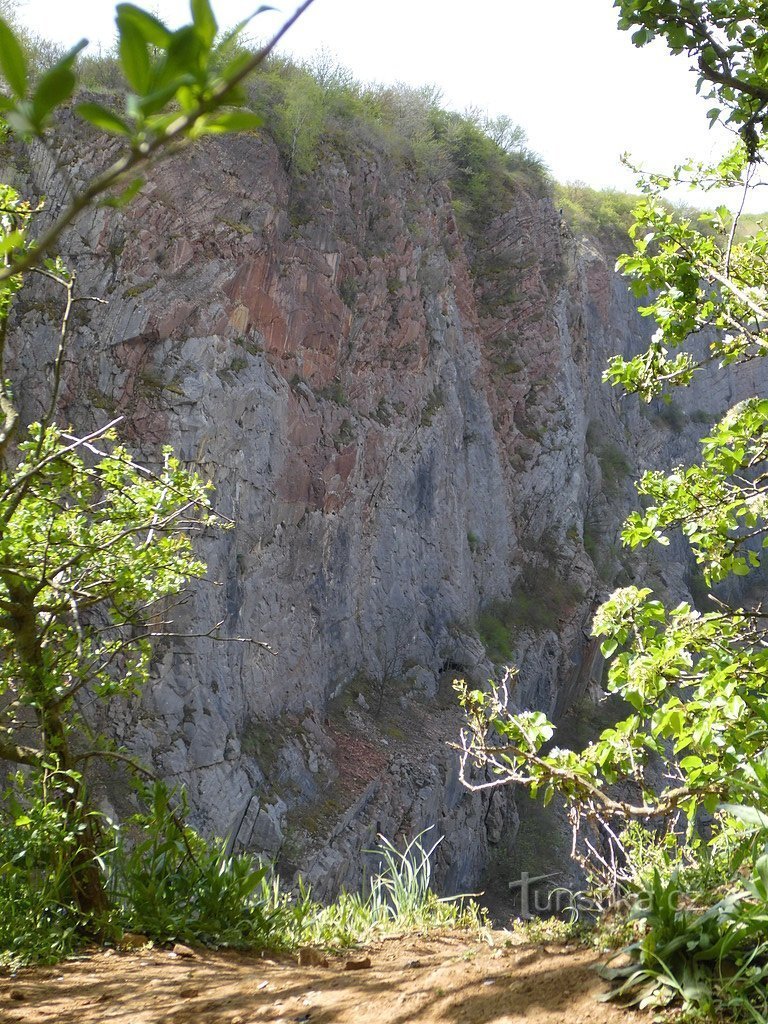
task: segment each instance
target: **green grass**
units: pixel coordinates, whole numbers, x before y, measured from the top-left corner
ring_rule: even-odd
[[[249,853],[233,854],[223,840],[206,840],[183,822],[187,803],[158,782],[141,790],[146,809],[119,826],[98,815],[87,813],[82,822],[98,823],[98,855],[108,880],[108,906],[98,919],[84,917],[74,904],[76,835],[69,833],[61,808],[17,778],[0,814],[0,965],[14,968],[33,963],[53,963],[73,953],[89,940],[118,945],[125,930],[140,934],[156,943],[180,942],[223,947],[290,950],[308,944],[334,949],[361,944],[381,934],[438,928],[479,928],[484,922],[478,906],[468,897],[438,898],[432,886],[432,858],[442,839],[426,846],[424,831],[401,848],[379,835],[376,868],[357,893],[343,892],[328,905],[314,899],[308,886],[300,883],[296,891],[288,891],[268,865]]]
[[[475,628],[486,649],[488,657],[496,664],[509,663],[513,658],[515,636],[526,629],[536,632],[557,628],[561,618],[569,613],[584,597],[583,589],[576,583],[560,577],[554,566],[528,575],[517,583],[509,600],[493,602],[478,617]]]
[[[445,928],[479,929],[484,923],[483,913],[469,896],[438,897],[432,887],[432,857],[442,841],[442,836],[427,847],[424,838],[431,827],[406,843],[402,851],[384,836],[379,835],[377,848],[366,852],[380,857],[377,869],[370,877],[360,893],[343,893],[329,906],[313,901],[309,887],[300,886],[297,897],[284,893],[277,878],[264,888],[269,894],[270,905],[284,914],[285,926],[283,936],[290,947],[313,945],[331,949],[363,944],[381,935],[414,931],[421,932]]]

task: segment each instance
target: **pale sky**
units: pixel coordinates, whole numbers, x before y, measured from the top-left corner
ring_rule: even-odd
[[[664,171],[689,156],[705,159],[723,151],[733,137],[722,128],[707,130],[706,103],[695,95],[695,77],[685,56],[672,58],[660,42],[639,50],[631,45],[629,34],[617,31],[612,0],[453,0],[317,0],[286,38],[281,50],[302,58],[327,48],[362,81],[432,83],[442,88],[446,106],[457,110],[476,105],[492,114],[507,113],[526,130],[531,147],[542,156],[559,181],[581,180],[595,187],[633,188],[633,177],[618,161],[625,150],[650,169]],[[19,14],[28,25],[50,38],[69,44],[84,36],[94,44],[109,45],[113,35],[113,3],[108,0],[21,0]],[[231,25],[251,13],[260,0],[212,0],[221,25]],[[172,28],[188,19],[188,4],[182,0],[144,0]],[[282,17],[270,12],[254,19],[252,32],[260,38],[270,35]],[[751,208],[768,206],[758,191]],[[286,14],[294,8],[277,0]]]

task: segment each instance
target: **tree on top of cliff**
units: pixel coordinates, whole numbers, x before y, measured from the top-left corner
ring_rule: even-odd
[[[539,712],[510,713],[508,687],[460,691],[469,718],[462,745],[464,771],[480,766],[489,774],[472,789],[522,782],[547,802],[557,792],[569,805],[575,827],[603,822],[603,839],[621,848],[616,822],[645,821],[671,838],[648,864],[648,841],[629,843],[601,861],[609,879],[643,895],[633,915],[646,922],[645,938],[634,946],[623,990],[653,1000],[664,985],[694,1002],[715,999],[709,963],[732,960],[737,980],[717,992],[762,999],[746,965],[765,977],[765,951],[754,938],[765,929],[768,898],[768,654],[768,616],[760,598],[731,605],[713,598],[713,610],[702,612],[684,600],[669,608],[642,585],[620,588],[598,609],[592,628],[610,662],[607,686],[627,703],[632,712],[580,752],[556,747],[557,729]],[[633,249],[618,262],[657,328],[646,351],[631,358],[613,357],[604,379],[646,401],[734,363],[745,363],[768,354],[768,232],[759,224],[748,234],[739,231],[739,217],[723,207],[697,218],[682,216],[663,201],[669,185],[683,180],[710,189],[738,185],[747,195],[768,146],[768,7],[764,3],[618,0],[622,28],[633,28],[637,46],[662,37],[673,52],[690,54],[702,88],[719,104],[709,114],[736,128],[738,144],[717,166],[683,165],[666,175],[646,175],[631,232]],[[637,485],[644,507],[628,516],[621,538],[627,546],[669,545],[671,531],[681,531],[708,585],[763,570],[768,540],[768,397],[759,394],[731,408],[701,441],[698,464],[645,472]],[[640,850],[638,873],[620,878],[619,859]],[[715,816],[706,844],[695,828],[702,812]],[[689,904],[706,910],[698,916],[676,907],[687,878]],[[724,887],[720,891],[703,873],[707,864]],[[673,827],[681,821],[686,841],[681,848]],[[705,349],[698,339],[704,329],[711,340]],[[750,592],[759,594],[764,584],[758,580]]]

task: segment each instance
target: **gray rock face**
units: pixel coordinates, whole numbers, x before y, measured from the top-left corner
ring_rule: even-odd
[[[210,576],[175,614],[177,632],[200,632],[220,621],[222,635],[261,639],[273,647],[179,639],[158,645],[150,684],[133,706],[110,707],[102,720],[129,750],[187,788],[196,825],[278,858],[285,871],[301,868],[321,893],[356,884],[377,831],[392,837],[445,834],[437,859],[439,883],[464,890],[478,882],[494,847],[512,840],[518,819],[511,794],[469,794],[459,783],[456,753],[447,747],[461,727],[448,676],[484,679],[493,672],[487,633],[503,606],[519,675],[514,700],[556,714],[585,693],[598,671],[586,634],[594,601],[623,573],[617,528],[630,499],[632,469],[690,453],[697,428],[689,413],[719,408],[759,382],[729,378],[718,392],[691,390],[673,422],[654,409],[650,418],[599,382],[608,355],[642,345],[649,329],[598,247],[572,238],[549,202],[518,193],[510,212],[490,227],[486,249],[502,272],[487,278],[456,224],[447,188],[423,183],[376,156],[329,157],[301,188],[290,183],[269,140],[246,136],[208,142],[157,168],[138,199],[124,211],[92,211],[73,228],[61,248],[78,271],[81,292],[108,300],[106,305],[80,305],[59,415],[83,431],[121,414],[124,439],[151,463],[166,442],[216,486],[217,505],[237,525],[200,543]],[[39,413],[58,312],[52,295],[35,286],[18,307],[12,338],[14,373],[25,380],[25,415]],[[55,208],[62,189],[50,157],[41,150],[15,182],[32,197],[47,191]],[[76,180],[93,168],[74,160],[74,143],[59,154]],[[686,585],[682,557],[664,568],[670,588]]]

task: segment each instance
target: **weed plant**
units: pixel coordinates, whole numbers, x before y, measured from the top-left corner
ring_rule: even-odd
[[[359,893],[343,892],[328,906],[314,899],[310,887],[300,882],[295,893],[287,890],[269,866],[250,854],[233,854],[222,840],[207,841],[184,823],[185,802],[158,782],[141,790],[146,809],[118,827],[99,814],[78,818],[75,828],[52,793],[63,799],[81,790],[79,781],[48,774],[43,783],[32,785],[21,776],[14,778],[0,814],[0,964],[13,968],[32,963],[54,963],[94,938],[118,944],[124,931],[138,933],[157,943],[180,942],[218,947],[288,949],[311,945],[334,950],[363,944],[377,935],[438,928],[478,928],[484,923],[481,911],[470,897],[440,898],[433,892],[431,859],[441,840],[426,848],[423,833],[408,842],[402,852],[384,836],[379,837],[380,864]],[[86,919],[76,911],[73,896],[78,851],[86,825],[90,825],[89,849],[98,835],[94,854],[102,861],[109,879],[109,906],[101,917]]]

